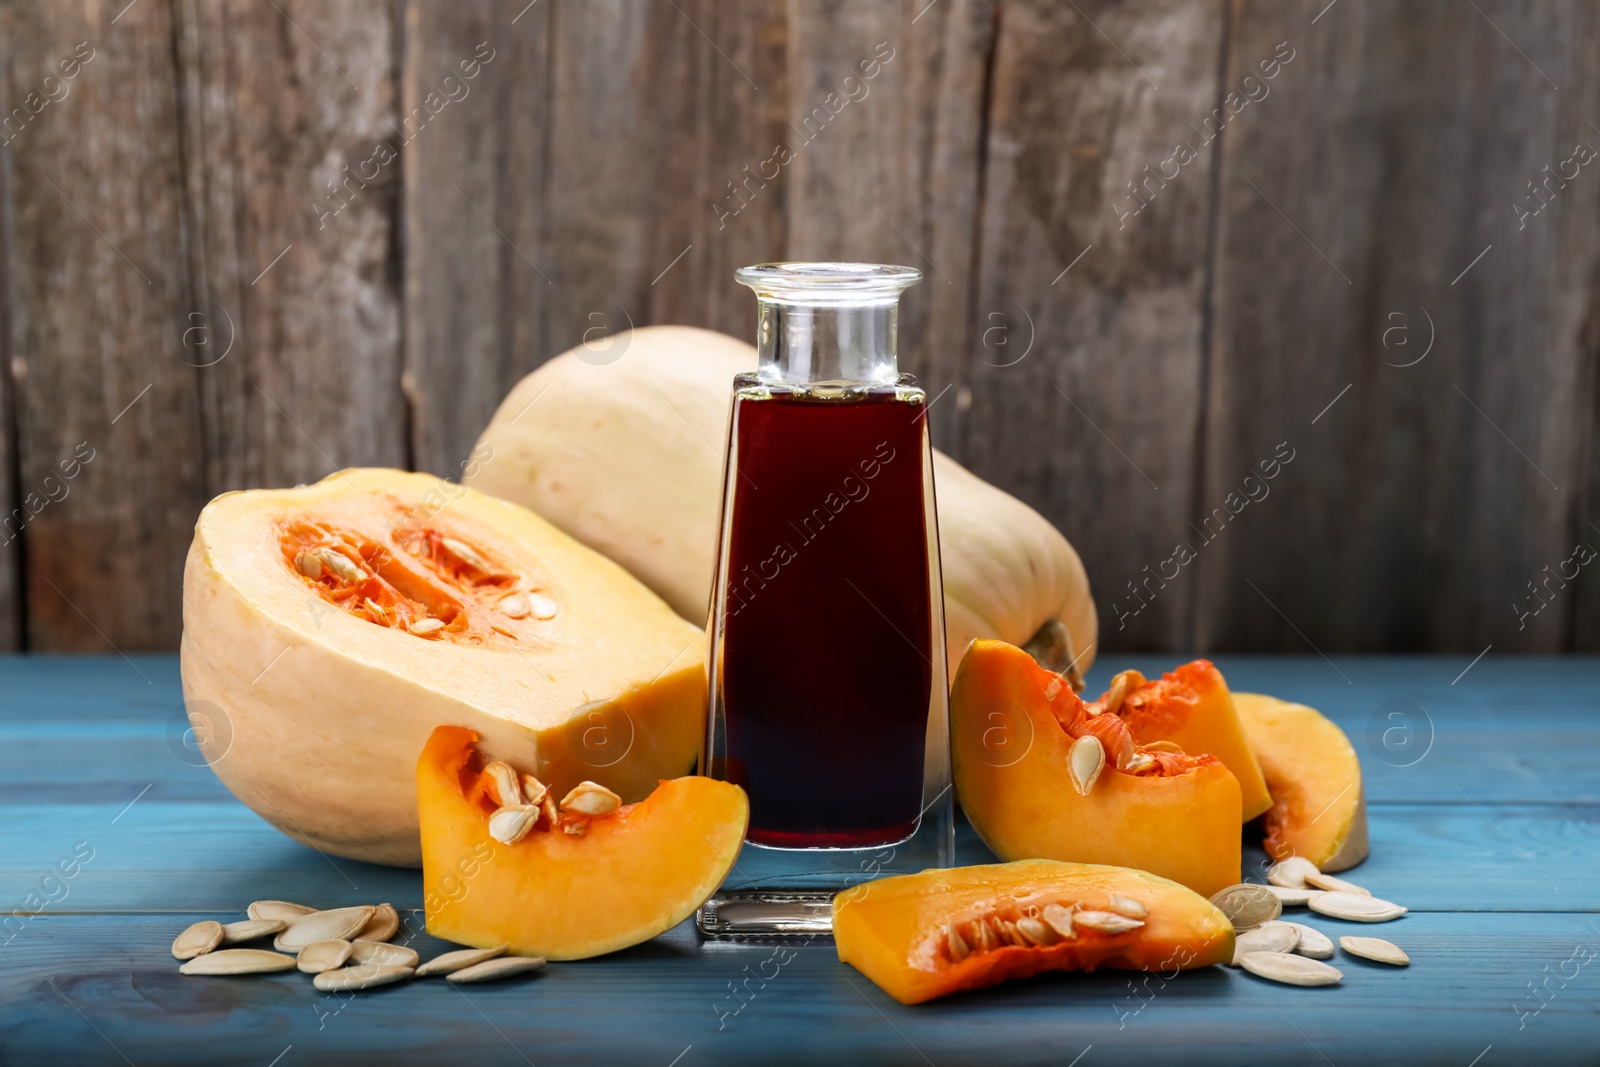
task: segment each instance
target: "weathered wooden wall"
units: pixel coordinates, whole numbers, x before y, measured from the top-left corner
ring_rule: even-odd
[[[176,644],[182,557],[202,503],[225,489],[306,482],[348,464],[406,465],[451,475],[509,385],[595,328],[678,321],[747,334],[754,311],[732,268],[780,257],[906,261],[928,274],[905,302],[902,360],[930,386],[937,443],[1056,522],[1082,551],[1099,595],[1106,648],[1483,651],[1600,649],[1600,580],[1567,563],[1580,540],[1600,548],[1595,361],[1600,338],[1600,166],[1572,162],[1577,146],[1600,147],[1600,16],[1586,3],[1197,0],[763,0],[453,0],[449,3],[155,0],[0,5],[0,510],[0,648],[136,651]],[[794,154],[775,179],[759,173],[781,142]]]

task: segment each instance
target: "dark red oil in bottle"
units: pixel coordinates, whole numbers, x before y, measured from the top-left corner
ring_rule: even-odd
[[[927,511],[924,496],[924,407],[884,387],[839,400],[776,392],[770,399],[737,399],[722,679],[729,777],[746,788],[751,803],[750,842],[781,847],[865,848],[899,841],[913,833],[921,808],[926,734],[933,678]]]

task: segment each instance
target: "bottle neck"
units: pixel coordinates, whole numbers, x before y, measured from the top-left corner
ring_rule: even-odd
[[[760,312],[757,342],[759,362],[758,377],[764,381],[797,384],[824,382],[876,384],[893,383],[897,378],[897,302],[835,306],[788,302],[764,296],[759,300]]]

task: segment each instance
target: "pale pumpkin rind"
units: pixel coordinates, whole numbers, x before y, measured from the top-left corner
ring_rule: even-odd
[[[833,907],[833,931],[838,954],[901,1003],[911,1004],[1049,971],[1088,971],[1100,968],[1169,972],[1231,961],[1235,938],[1231,923],[1209,900],[1178,884],[1143,871],[1111,866],[1026,859],[1012,863],[927,871],[873,881],[837,895]],[[1110,935],[1085,928],[1076,938],[1045,946],[1007,945],[954,962],[947,952],[947,929],[996,913],[1013,914],[1067,900],[1091,908],[1110,908],[1114,896],[1137,902],[1147,909],[1139,929]]]
[[[488,819],[495,806],[482,798],[473,764],[475,733],[449,725],[434,731],[416,764],[416,783],[423,847],[423,883],[427,931],[434,936],[478,948],[506,945],[512,954],[567,960],[589,958],[638,944],[681,923],[718,888],[737,858],[748,824],[748,801],[739,786],[699,776],[662,781],[644,800],[588,822],[581,837],[560,830],[536,830],[511,845],[488,836]]]
[[[1260,762],[1275,804],[1265,814],[1265,849],[1276,861],[1301,856],[1325,871],[1339,871],[1358,865],[1368,854],[1367,814],[1359,758],[1342,729],[1313,708],[1258,694],[1233,693],[1247,740]]]
[[[686,327],[659,326],[632,330],[580,347],[548,361],[513,388],[482,435],[477,454],[493,454],[466,478],[476,488],[531,508],[574,537],[624,566],[689,620],[704,621],[711,587],[722,479],[721,443],[726,432],[734,375],[757,368],[754,346],[719,333]],[[936,451],[934,457],[949,660],[953,663],[973,638],[995,638],[1023,645],[1048,621],[1059,619],[1069,632],[1079,671],[1094,659],[1097,619],[1082,561],[1064,537],[1043,516]]]
[[[704,632],[680,618],[625,571],[520,507],[427,475],[359,468],[337,473],[310,487],[225,494],[201,512],[185,569],[182,671],[185,698],[200,748],[222,781],[258,814],[294,839],[332,854],[376,862],[416,866],[421,858],[415,802],[415,759],[434,726],[449,721],[477,729],[491,755],[513,761],[562,791],[585,779],[601,782],[632,802],[650,793],[658,779],[691,771],[697,753],[705,707]],[[519,637],[477,645],[377,625],[326,601],[283,552],[285,525],[305,516],[354,524],[373,537],[407,520],[484,548],[544,590],[560,609],[552,619],[500,620]]]
[[[952,762],[957,794],[966,816],[985,843],[1003,860],[1041,858],[1137,868],[1176,881],[1206,896],[1239,881],[1241,867],[1240,796],[1237,780],[1220,761],[1208,756],[1184,773],[1163,776],[1124,774],[1108,762],[1086,797],[1079,794],[1070,780],[1068,753],[1074,740],[1059,723],[1051,703],[1078,699],[1055,675],[1038,667],[1026,653],[1001,641],[975,641],[962,660],[951,692]]]

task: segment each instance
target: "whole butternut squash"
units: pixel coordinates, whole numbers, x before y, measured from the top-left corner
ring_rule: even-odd
[[[712,580],[726,430],[734,374],[756,369],[754,346],[714,331],[658,325],[609,337],[606,349],[583,345],[549,361],[513,387],[479,440],[470,486],[524,506],[626,568],[684,617],[704,625]],[[978,477],[937,451],[934,461],[946,609],[948,653],[952,672],[972,639],[994,638],[1029,647],[1043,665],[1061,671],[1075,660],[1074,679],[1092,662],[1098,624],[1083,565],[1067,539],[1033,509]]]

